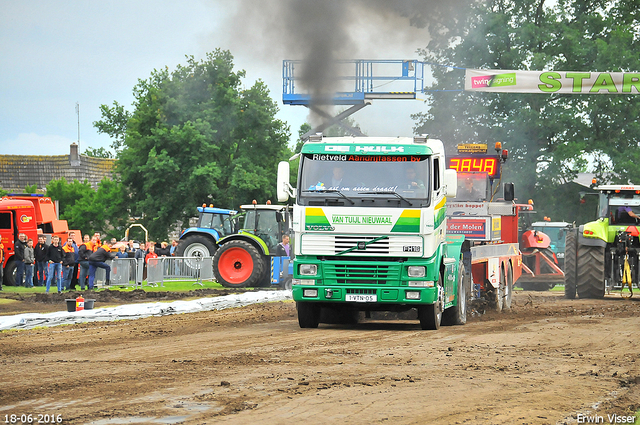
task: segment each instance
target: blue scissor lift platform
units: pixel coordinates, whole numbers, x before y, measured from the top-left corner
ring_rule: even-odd
[[[283,60],[283,104],[306,106],[325,119],[325,123],[310,131],[306,136],[320,132],[332,125],[337,124],[357,136],[365,136],[360,131],[347,125],[341,121],[369,104],[376,99],[393,99],[406,100],[417,99],[417,94],[424,92],[424,73],[425,63],[415,60],[358,60],[336,61],[335,68],[339,73],[331,82],[333,87],[339,87],[335,92],[313,97],[308,93],[300,92],[304,84],[302,78],[295,72],[301,73],[306,63],[299,60]],[[350,105],[352,106],[335,117],[331,116],[320,107],[323,105]]]

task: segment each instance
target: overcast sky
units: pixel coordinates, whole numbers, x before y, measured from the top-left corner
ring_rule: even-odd
[[[300,50],[289,48],[292,35],[286,31],[288,23],[276,13],[267,16],[259,7],[282,4],[276,0],[182,0],[108,0],[102,1],[76,0],[0,0],[0,154],[45,155],[68,155],[70,143],[78,140],[78,119],[75,102],[79,103],[79,132],[81,153],[87,148],[108,147],[111,142],[108,136],[98,134],[92,123],[100,118],[99,106],[117,101],[130,110],[133,101],[132,90],[138,79],[147,79],[152,70],[185,63],[185,54],[200,59],[216,48],[229,49],[235,58],[236,68],[247,70],[245,85],[249,88],[258,78],[265,81],[280,109],[278,117],[288,123],[295,139],[299,127],[308,117],[307,107],[282,105],[282,59],[299,59]],[[354,21],[349,27],[350,35],[359,42],[353,59],[421,59],[415,52],[429,43],[426,31],[413,28],[400,18],[380,16]],[[352,116],[363,131],[372,136],[411,136],[414,123],[408,115],[428,109],[421,101],[379,100]],[[393,23],[394,31],[386,30],[381,25]],[[262,19],[257,25],[250,17]]]

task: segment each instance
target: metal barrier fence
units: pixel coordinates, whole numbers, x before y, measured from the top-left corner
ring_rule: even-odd
[[[107,262],[111,267],[110,286],[142,286],[146,279],[146,285],[157,286],[163,286],[164,280],[195,280],[194,284],[202,284],[202,280],[214,280],[212,257],[160,257],[148,260],[148,264],[144,264],[144,259],[124,258],[116,258]],[[106,282],[106,273],[105,269],[97,268],[95,277],[94,284],[104,286]]]

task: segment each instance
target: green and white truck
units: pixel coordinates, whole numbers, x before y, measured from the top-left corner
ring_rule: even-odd
[[[383,311],[401,312],[416,308],[422,329],[438,329],[441,324],[464,324],[466,320],[466,304],[470,283],[465,283],[462,250],[464,235],[446,235],[446,199],[457,194],[457,171],[446,168],[443,142],[425,136],[389,138],[369,137],[341,137],[329,138],[315,135],[302,148],[296,189],[289,184],[289,162],[280,162],[278,170],[277,194],[279,202],[285,202],[292,196],[296,198],[293,208],[292,227],[294,234],[294,263],[292,293],[297,305],[299,325],[303,328],[316,328],[320,322],[356,322],[360,312]]]

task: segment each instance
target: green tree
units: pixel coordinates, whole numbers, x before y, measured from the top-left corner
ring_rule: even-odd
[[[98,148],[94,148],[88,147],[83,154],[90,157],[101,158],[112,158],[115,156],[114,155],[103,147]]]
[[[565,0],[552,4],[543,0],[493,0],[486,2],[473,2],[458,24],[435,36],[426,49],[420,51],[426,61],[445,66],[433,68],[434,83],[427,94],[430,112],[414,115],[416,134],[426,133],[444,140],[450,155],[458,143],[483,142],[492,146],[499,140],[510,152],[510,159],[504,168],[505,178],[516,182],[518,199],[539,198],[536,210],[557,220],[571,218],[566,216],[569,202],[578,202],[578,195],[558,198],[558,186],[570,181],[589,165],[602,181],[640,181],[640,170],[636,166],[639,156],[640,127],[635,118],[640,112],[640,95],[560,95],[469,93],[463,91],[464,71],[453,67],[574,71],[627,71],[636,69],[640,54],[636,32],[639,13],[633,2]],[[553,199],[560,202],[546,202]]]
[[[124,236],[124,231],[129,221],[129,215],[126,192],[120,181],[104,178],[99,184],[96,192],[87,181],[81,182],[77,180],[69,182],[62,178],[57,180],[52,180],[47,186],[46,195],[59,202],[60,209],[59,213],[60,218],[68,221],[69,229],[80,229],[83,234],[97,232],[120,239]]]
[[[195,207],[203,203],[212,203],[221,207],[234,208],[253,199],[264,202],[268,199],[274,200],[277,164],[282,159],[287,159],[289,128],[274,116],[278,110],[263,81],[258,81],[249,89],[242,89],[243,71],[234,72],[232,55],[228,51],[216,50],[200,62],[189,56],[185,65],[180,65],[171,73],[168,69],[154,70],[148,80],[140,80],[134,88],[134,109],[122,127],[121,123],[125,114],[104,113],[111,110],[103,108],[102,129],[113,129],[113,136],[124,128],[126,133],[116,168],[130,195],[130,203],[135,215],[139,215],[153,237],[164,237],[171,226],[178,220],[185,222],[194,215]]]
[[[113,141],[111,146],[117,154],[123,148],[126,133],[127,123],[131,115],[125,108],[116,101],[114,101],[114,106],[110,107],[106,105],[101,105],[100,108],[103,119],[94,122],[93,124],[99,133],[108,135],[112,137]]]

